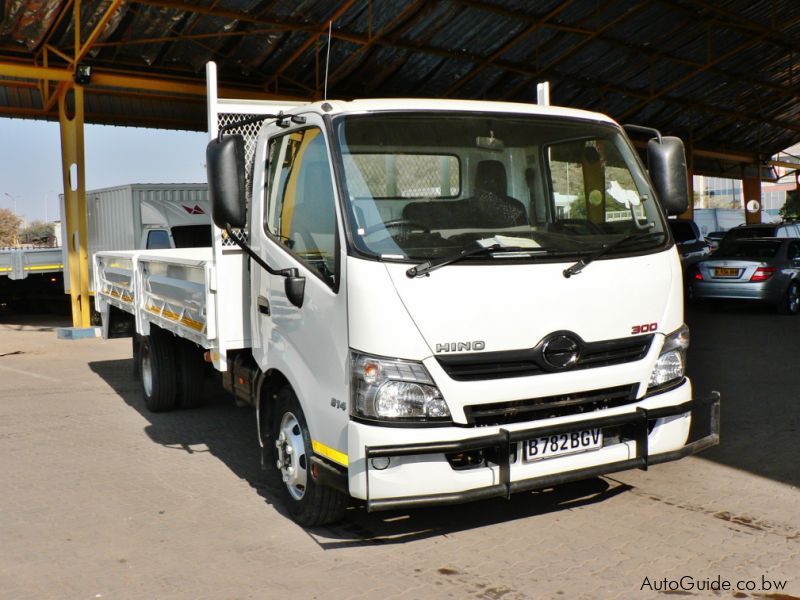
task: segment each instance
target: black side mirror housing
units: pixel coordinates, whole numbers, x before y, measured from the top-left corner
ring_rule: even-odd
[[[659,200],[667,215],[678,215],[684,213],[689,207],[689,188],[686,157],[683,143],[681,139],[676,137],[665,136],[660,139],[651,139],[647,145],[647,152],[649,172]]]
[[[210,141],[206,150],[206,166],[213,221],[219,227],[224,229],[226,225],[236,228],[243,228],[246,224],[245,152],[244,141],[242,135],[228,135]]]
[[[285,293],[290,303],[298,308],[302,307],[304,298],[305,278],[300,276],[298,271],[295,267],[291,269],[287,269],[288,273],[285,272],[284,287]]]

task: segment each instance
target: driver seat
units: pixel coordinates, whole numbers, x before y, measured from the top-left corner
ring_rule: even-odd
[[[475,182],[475,195],[467,201],[479,215],[484,227],[510,227],[530,224],[522,201],[507,195],[507,177],[504,164],[498,160],[484,160],[477,163]]]

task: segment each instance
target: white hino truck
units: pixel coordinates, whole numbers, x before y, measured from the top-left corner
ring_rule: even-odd
[[[147,409],[158,411],[197,405],[205,362],[211,362],[239,403],[253,404],[265,463],[283,482],[280,488],[293,519],[306,526],[339,520],[351,497],[362,501],[370,511],[478,501],[678,459],[719,443],[719,394],[696,397],[684,373],[690,333],[683,322],[682,267],[664,216],[685,211],[689,193],[682,141],[639,126],[635,135],[647,137],[648,173],[622,127],[603,115],[564,108],[523,104],[421,99],[328,101],[292,106],[218,99],[214,67],[209,65],[208,183],[215,226],[212,248],[98,253],[94,258],[96,296],[106,336],[132,336]]]

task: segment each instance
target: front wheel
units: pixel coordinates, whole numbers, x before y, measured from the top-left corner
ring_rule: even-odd
[[[792,281],[789,285],[784,295],[777,308],[780,314],[789,315],[796,315],[800,309],[800,287],[796,282]]]
[[[314,526],[332,523],[341,519],[347,506],[348,497],[340,491],[317,484],[311,474],[309,461],[312,455],[311,440],[304,415],[294,392],[289,386],[285,386],[278,394],[274,409],[271,429],[274,461],[283,484],[281,488],[284,501],[293,519],[302,526]]]

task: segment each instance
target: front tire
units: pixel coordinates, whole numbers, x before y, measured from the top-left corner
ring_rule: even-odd
[[[271,436],[273,460],[277,468],[277,474],[282,479],[281,495],[294,521],[303,526],[317,526],[331,523],[341,520],[347,507],[348,499],[347,495],[335,489],[315,483],[310,470],[310,458],[312,454],[311,439],[305,418],[294,391],[287,385],[282,388],[277,395],[276,404],[272,413]]]
[[[780,314],[787,315],[796,315],[800,310],[800,286],[798,286],[797,282],[792,281],[789,285],[782,299],[778,305],[777,309]]]
[[[150,336],[141,336],[139,344],[139,371],[143,389],[144,402],[148,410],[152,412],[161,412],[176,409],[177,401],[177,387],[176,368],[174,355],[175,351],[172,335],[152,326]]]

